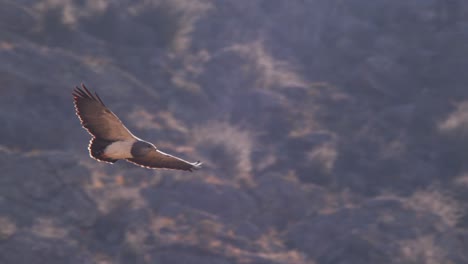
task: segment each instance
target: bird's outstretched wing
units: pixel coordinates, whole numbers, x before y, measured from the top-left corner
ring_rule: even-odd
[[[195,170],[201,168],[202,162],[197,162],[191,163],[182,159],[176,157],[165,153],[158,150],[155,150],[142,157],[138,157],[127,159],[129,161],[143,167],[150,168],[156,168],[173,169],[190,171]]]
[[[106,107],[100,98],[97,93],[92,94],[82,83],[82,88],[75,87],[73,94],[76,113],[80,120],[83,127],[94,137],[111,141],[124,140],[135,138],[131,132],[127,129],[116,115]]]

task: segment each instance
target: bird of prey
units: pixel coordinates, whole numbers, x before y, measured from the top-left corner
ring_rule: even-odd
[[[154,145],[135,136],[127,129],[121,121],[110,109],[106,107],[101,99],[96,92],[93,95],[82,83],[82,88],[76,87],[73,92],[74,102],[76,113],[80,120],[82,125],[93,137],[90,141],[88,149],[91,157],[99,161],[113,163],[118,160],[123,159],[143,167],[150,168],[156,168],[173,169],[189,171],[200,168],[202,163],[198,161],[192,163],[158,150]]]

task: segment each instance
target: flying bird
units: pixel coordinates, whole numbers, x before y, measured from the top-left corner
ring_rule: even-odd
[[[190,171],[200,168],[202,163],[198,161],[192,163],[158,150],[154,145],[135,136],[127,129],[121,121],[103,102],[96,92],[92,93],[82,83],[82,88],[75,87],[73,94],[75,109],[83,127],[92,135],[88,149],[91,157],[99,161],[114,163],[118,160],[123,159],[143,167],[156,169],[157,168],[172,169]]]

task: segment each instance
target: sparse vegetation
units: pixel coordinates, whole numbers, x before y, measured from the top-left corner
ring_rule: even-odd
[[[367,1],[316,0],[266,1],[150,0],[129,1],[40,0],[0,1],[0,263],[156,263],[335,264],[339,263],[440,264],[468,263],[467,164],[468,100],[467,47],[468,4],[461,0]],[[106,103],[136,135],[154,142],[162,150],[203,161],[206,167],[195,173],[146,170],[123,163],[101,164],[87,157],[87,136],[74,116],[70,89],[82,81],[106,98]]]

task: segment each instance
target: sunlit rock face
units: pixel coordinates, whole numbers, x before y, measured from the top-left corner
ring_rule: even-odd
[[[103,1],[0,0],[0,263],[205,263],[326,264],[349,263],[467,263],[467,170],[468,74],[467,46],[468,4],[460,0],[371,1],[277,0],[211,1],[203,0]],[[82,130],[73,109],[71,91],[82,82],[100,94],[107,104],[137,136],[146,139],[165,151],[204,162],[203,169],[193,173],[149,170],[118,162],[112,165],[97,162],[87,156],[88,135]]]

